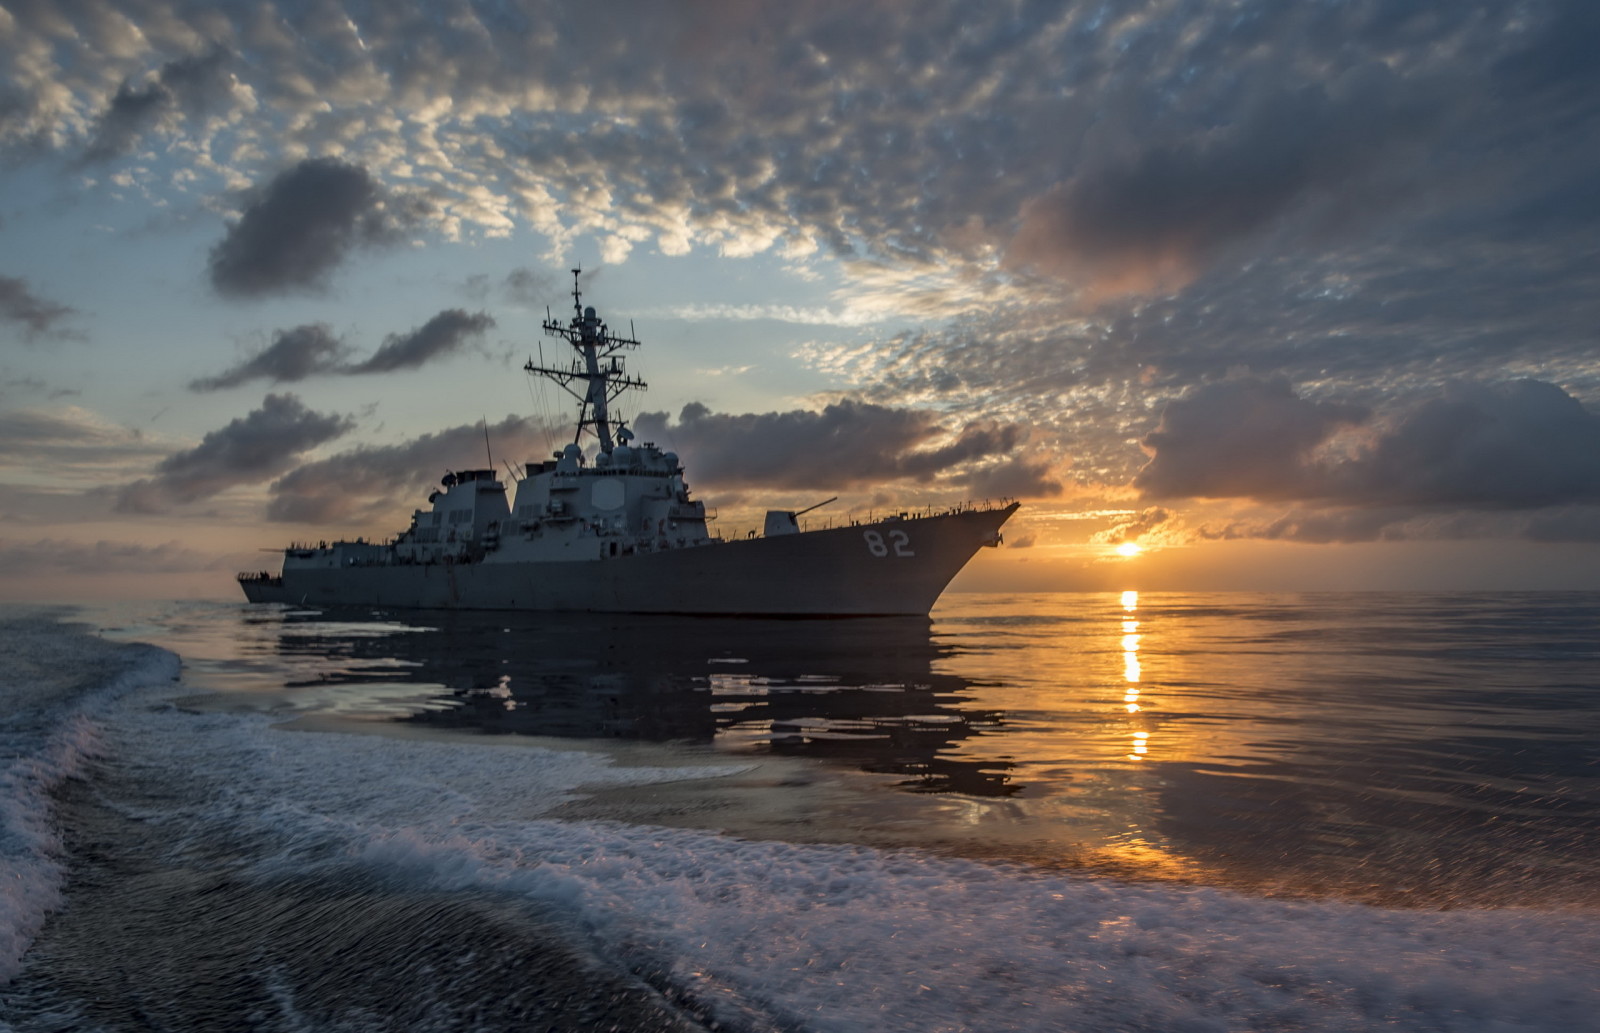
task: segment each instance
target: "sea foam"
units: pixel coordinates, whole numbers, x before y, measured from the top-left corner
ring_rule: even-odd
[[[732,1026],[830,1031],[905,1030],[1439,1030],[1477,1033],[1581,1028],[1600,1007],[1591,960],[1600,955],[1600,918],[1585,910],[1391,910],[1350,903],[1275,900],[1214,889],[1132,884],[904,851],[747,841],[708,832],[550,818],[550,807],[592,787],[725,774],[731,766],[626,768],[596,754],[498,742],[482,745],[278,730],[262,715],[196,714],[139,704],[104,730],[114,748],[186,785],[186,801],[144,817],[174,837],[252,836],[249,870],[266,880],[357,865],[376,882],[399,879],[428,889],[506,893],[556,916],[598,956],[623,964],[692,1006]]]
[[[81,628],[60,623],[57,612],[8,610],[0,618],[0,749],[0,985],[11,980],[49,912],[60,905],[65,861],[50,799],[51,791],[81,770],[84,761],[100,752],[100,717],[113,700],[137,687],[172,681],[179,671],[179,659],[170,652],[143,645],[117,645],[94,638]]]

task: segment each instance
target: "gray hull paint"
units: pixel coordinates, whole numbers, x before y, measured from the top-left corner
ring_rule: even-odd
[[[447,609],[817,616],[926,615],[950,580],[983,545],[992,542],[1017,505],[961,512],[595,560],[558,562],[484,562],[463,564],[358,566],[341,569],[285,570],[281,581],[241,581],[249,601],[313,605]]]

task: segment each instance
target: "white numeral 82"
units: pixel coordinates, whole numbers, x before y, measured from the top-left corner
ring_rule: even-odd
[[[909,535],[903,530],[893,530],[888,533],[886,542],[884,534],[874,529],[869,529],[862,532],[869,552],[876,557],[885,557],[892,554],[898,557],[914,557],[914,552],[910,547]]]

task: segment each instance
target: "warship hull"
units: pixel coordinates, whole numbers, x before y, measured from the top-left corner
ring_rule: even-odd
[[[710,541],[698,547],[579,560],[503,560],[491,553],[480,561],[415,564],[370,563],[340,567],[297,568],[288,563],[278,577],[241,578],[241,586],[250,602],[326,606],[811,617],[926,615],[943,589],[980,548],[998,543],[1000,527],[1018,507],[1015,503],[1000,508],[968,510],[742,540]]]

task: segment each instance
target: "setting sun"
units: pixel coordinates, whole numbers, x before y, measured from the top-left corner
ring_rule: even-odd
[[[1116,546],[1115,551],[1118,555],[1125,557],[1132,557],[1138,555],[1143,551],[1142,546],[1135,542],[1131,541],[1127,541]]]

